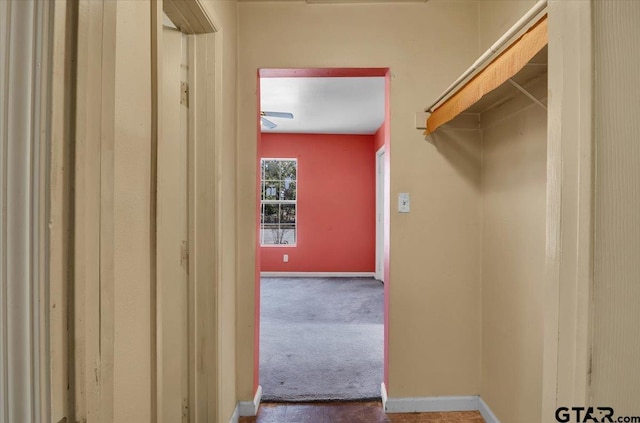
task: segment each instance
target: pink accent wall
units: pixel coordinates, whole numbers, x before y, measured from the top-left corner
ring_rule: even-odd
[[[260,158],[298,158],[297,229],[297,243],[295,247],[270,246],[261,248],[261,271],[296,272],[373,272],[375,268],[375,162],[374,135],[323,135],[262,133],[260,144]],[[289,262],[283,263],[283,254],[288,254]]]

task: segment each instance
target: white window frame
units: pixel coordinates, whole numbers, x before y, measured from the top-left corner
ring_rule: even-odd
[[[293,158],[279,157],[273,158],[269,157],[265,157],[260,159],[260,166],[259,170],[260,174],[260,225],[259,234],[261,247],[275,248],[287,248],[296,247],[298,242],[298,209],[297,200],[299,187],[298,170],[298,158]],[[295,162],[296,173],[296,177],[295,181],[296,185],[296,200],[263,200],[263,185],[264,181],[262,172],[263,170],[263,163],[266,161],[291,161]],[[291,244],[264,244],[263,215],[263,208],[264,204],[290,204],[295,206],[295,213],[294,236],[295,242]]]

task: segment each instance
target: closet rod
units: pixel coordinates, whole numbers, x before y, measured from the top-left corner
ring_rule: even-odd
[[[547,7],[547,0],[539,0],[535,5],[486,51],[476,61],[473,65],[469,68],[445,90],[445,92],[430,106],[425,108],[425,112],[431,113],[438,105],[455,92],[459,84],[480,68],[505,46],[512,38],[528,24],[542,11]]]

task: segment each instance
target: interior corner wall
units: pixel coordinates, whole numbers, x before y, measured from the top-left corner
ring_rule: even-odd
[[[388,392],[392,398],[452,395],[476,395],[480,388],[480,305],[479,260],[480,225],[479,204],[479,144],[457,141],[434,148],[415,127],[413,117],[438,95],[478,57],[477,4],[465,1],[430,1],[421,3],[309,4],[305,2],[239,2],[239,110],[250,115],[258,110],[256,70],[260,68],[383,67],[390,68],[390,164],[390,204],[394,205],[399,192],[411,194],[411,213],[399,214],[392,205],[390,213],[389,317]],[[244,311],[238,314],[238,395],[243,400],[253,399],[254,371],[253,353],[258,346],[255,337],[255,255],[252,249],[256,242],[257,125],[246,121],[239,123],[238,216],[238,309]]]
[[[262,158],[298,158],[297,183],[297,242],[295,246],[261,246],[261,270],[275,272],[375,272],[375,160],[372,135],[335,135],[262,133],[260,151]],[[283,261],[283,254],[288,254],[288,262]]]
[[[640,52],[638,48],[640,13],[640,3],[633,1],[599,2],[592,2],[594,63],[594,93],[593,110],[595,118],[594,131],[595,154],[594,241],[594,271],[592,313],[592,344],[591,405],[613,407],[616,416],[638,416],[640,392],[640,282],[640,195],[640,146],[637,141],[640,91]]]
[[[480,395],[501,422],[537,423],[542,421],[543,283],[545,279],[546,165],[547,116],[545,110],[525,99],[524,103],[512,101],[482,115],[482,213],[483,217],[482,244],[482,371]],[[518,105],[526,104],[525,109],[514,108]]]
[[[539,423],[542,419],[542,378],[544,342],[543,335],[543,282],[545,278],[546,188],[547,164],[546,148],[547,132],[546,111],[528,101],[511,101],[482,115],[482,266],[481,281],[482,299],[481,396],[501,422]],[[479,53],[484,52],[536,4],[537,0],[522,0],[514,1],[484,0],[478,2]]]

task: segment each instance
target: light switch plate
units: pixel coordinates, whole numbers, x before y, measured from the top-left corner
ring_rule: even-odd
[[[410,211],[410,197],[409,193],[399,193],[398,198],[398,212],[403,213],[409,213]]]

